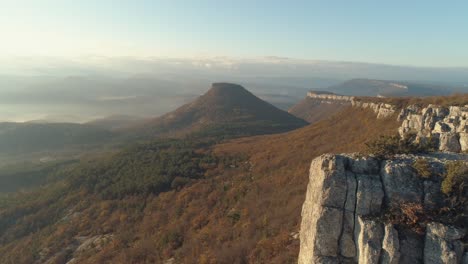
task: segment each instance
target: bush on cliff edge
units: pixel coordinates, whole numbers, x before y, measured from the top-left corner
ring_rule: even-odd
[[[368,153],[375,155],[378,159],[388,159],[392,157],[397,154],[414,154],[427,153],[433,151],[433,147],[431,141],[425,142],[416,142],[416,135],[412,134],[414,135],[409,135],[402,139],[399,135],[385,136],[386,135],[381,136],[377,139],[367,143],[366,144]]]

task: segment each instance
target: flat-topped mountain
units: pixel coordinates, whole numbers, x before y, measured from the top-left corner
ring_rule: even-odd
[[[333,92],[346,95],[365,96],[420,96],[443,95],[447,95],[451,93],[450,88],[436,85],[417,83],[414,82],[398,81],[365,79],[352,79],[341,84],[330,87],[327,89]]]
[[[282,132],[301,127],[307,124],[305,121],[277,108],[255,96],[240,85],[228,83],[214,83],[209,91],[194,101],[183,106],[174,111],[140,124],[131,128],[130,130],[145,136],[169,135],[182,135],[195,132],[206,133],[212,133],[206,131],[220,131],[237,134],[262,134]]]

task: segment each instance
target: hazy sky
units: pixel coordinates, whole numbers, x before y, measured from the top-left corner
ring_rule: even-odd
[[[370,62],[425,66],[468,66],[468,1],[402,0],[383,1],[347,0],[300,1],[270,0],[172,0],[166,1],[154,0],[0,0],[0,57],[17,56],[40,56],[71,57],[87,55],[181,57],[214,56],[251,57],[262,56],[280,56],[304,59],[314,59]]]

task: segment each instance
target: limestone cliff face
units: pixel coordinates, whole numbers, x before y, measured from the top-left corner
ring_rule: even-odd
[[[307,96],[310,98],[313,98],[319,100],[337,103],[339,102],[346,103],[350,104],[354,99],[354,97],[350,96],[338,95],[338,94],[322,92],[316,92],[310,91],[312,92],[308,92]]]
[[[356,107],[360,107],[366,109],[371,109],[376,115],[377,113],[377,118],[386,118],[391,116],[396,113],[397,110],[395,106],[390,104],[384,103],[379,103],[365,102],[352,100],[352,106]]]
[[[460,240],[466,235],[466,230],[433,222],[428,225],[424,234],[419,234],[409,229],[388,223],[382,217],[384,208],[409,203],[418,203],[428,208],[438,207],[442,197],[440,190],[440,181],[422,178],[416,174],[412,168],[412,164],[417,157],[410,155],[398,156],[391,160],[379,161],[371,157],[364,158],[350,155],[334,155],[326,154],[313,160],[310,169],[309,182],[305,201],[303,205],[300,236],[299,264],[326,263],[441,263],[465,264],[468,260],[468,253]],[[438,154],[424,157],[429,161],[434,174],[444,173],[444,161],[452,159],[467,159],[467,155],[457,154]]]
[[[321,102],[322,103],[336,104],[347,105],[351,105],[354,107],[358,107],[366,109],[371,109],[376,115],[377,113],[377,118],[386,118],[392,116],[397,111],[396,107],[390,104],[382,103],[365,102],[356,100],[356,98],[352,96],[348,96],[340,95],[332,93],[320,92],[314,92],[312,91],[307,94],[307,97]]]
[[[468,115],[468,106],[462,107],[457,106],[443,107],[432,105],[422,108],[414,105],[404,109],[403,109],[399,115],[398,120],[402,122],[399,132],[402,137],[409,133],[417,133],[417,140],[426,140],[430,139],[435,141],[438,149],[445,152],[463,152],[468,151],[468,123],[467,119]]]

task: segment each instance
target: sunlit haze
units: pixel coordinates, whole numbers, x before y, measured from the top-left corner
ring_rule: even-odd
[[[0,3],[0,121],[22,121],[37,120],[82,122],[111,115],[159,116],[202,94],[214,82],[224,81],[242,84],[255,93],[277,105],[285,108],[302,98],[309,89],[329,90],[331,86],[356,78],[415,82],[442,86],[443,94],[466,90],[468,86],[468,25],[466,1],[451,1],[449,5],[440,1],[268,1],[224,1],[202,0],[198,1],[126,0],[81,1],[63,0],[30,0],[6,1]],[[368,95],[346,89],[343,94]]]
[[[186,264],[335,263],[468,264],[468,0],[0,0],[0,264]]]
[[[215,1],[211,0],[191,1],[153,1],[145,0],[133,1],[49,0],[11,1],[5,0],[0,2],[0,58],[19,56],[74,58],[90,55],[96,56],[193,58],[219,56],[249,58],[271,56],[340,61],[353,61],[404,65],[458,67],[468,66],[468,41],[466,12],[468,5],[467,1],[452,1],[448,4],[442,1],[265,1]]]

